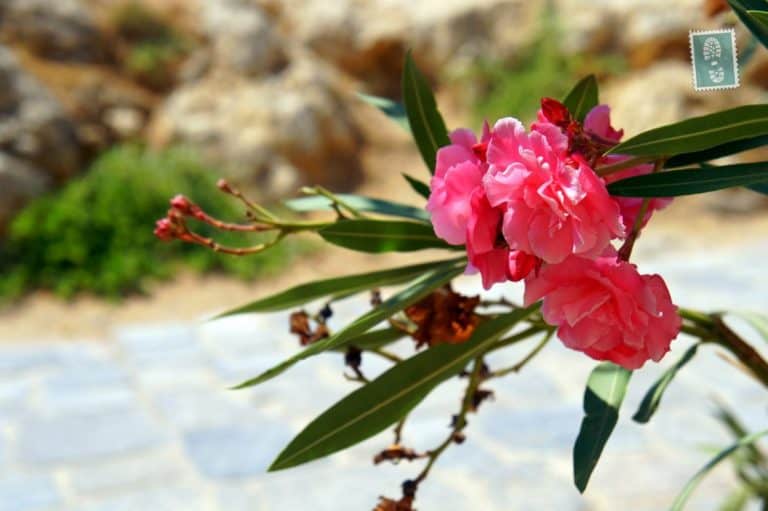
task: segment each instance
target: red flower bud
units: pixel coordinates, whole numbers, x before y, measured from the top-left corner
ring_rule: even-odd
[[[561,128],[565,128],[571,123],[571,116],[564,104],[552,98],[545,98],[547,97],[541,99],[541,107],[544,117],[551,123]]]
[[[184,214],[190,214],[192,210],[193,204],[183,195],[177,195],[171,199],[170,202],[171,207],[179,211]]]
[[[163,218],[156,221],[156,227],[154,231],[154,235],[161,240],[166,241],[172,240],[175,236],[175,234],[172,222],[167,218]]]
[[[221,190],[227,193],[231,193],[231,188],[227,180],[226,180],[222,178],[217,181],[217,187]]]

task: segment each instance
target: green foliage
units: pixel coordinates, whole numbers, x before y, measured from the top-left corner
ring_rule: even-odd
[[[663,396],[666,390],[679,371],[693,358],[697,351],[699,344],[697,343],[690,347],[678,361],[671,367],[665,371],[649,390],[644,397],[638,409],[632,419],[639,423],[647,423],[656,412]]]
[[[353,250],[371,253],[377,253],[394,251],[399,252],[407,252],[428,249],[456,249],[437,237],[431,225],[425,223],[408,221],[389,221],[365,219],[352,219],[336,223],[322,229],[317,233],[326,241],[332,244]]]
[[[511,61],[502,61],[494,59],[481,59],[464,74],[457,79],[463,90],[470,90],[470,99],[476,118],[480,121],[487,119],[491,120],[510,115],[523,119],[531,119],[538,109],[542,97],[564,98],[574,83],[581,77],[593,73],[599,76],[621,72],[627,67],[621,56],[607,54],[597,55],[564,55],[562,47],[562,31],[553,15],[548,12],[535,39]]]
[[[128,1],[118,5],[111,14],[111,24],[124,48],[123,54],[120,59],[123,68],[127,74],[150,88],[164,90],[172,86],[175,79],[175,71],[178,63],[190,50],[190,40],[178,32],[170,23],[159,14],[137,1]]]
[[[632,372],[629,370],[609,362],[598,364],[589,377],[584,395],[583,406],[585,414],[573,450],[574,481],[579,491],[583,492],[610,436],[618,420],[620,407],[623,401]]]
[[[378,306],[326,339],[315,343],[275,366],[263,372],[259,375],[240,384],[235,388],[243,388],[263,383],[279,375],[300,361],[323,352],[350,345],[354,338],[368,331],[381,322],[389,318],[396,313],[417,302],[434,291],[450,282],[464,271],[465,264],[458,265],[454,261],[436,266],[431,270],[424,273],[403,290],[395,294]]]
[[[599,104],[599,94],[597,81],[594,75],[589,75],[577,83],[563,101],[564,105],[566,106],[573,117],[580,122],[583,122],[590,110]]]
[[[439,148],[450,144],[448,133],[445,123],[437,107],[436,101],[426,79],[418,69],[409,51],[406,55],[402,79],[402,94],[409,125],[415,142],[430,173],[434,173],[435,168],[436,154]]]
[[[752,185],[768,182],[768,165],[764,162],[759,162],[688,169],[676,170],[631,177],[610,184],[607,189],[612,195],[634,197],[671,197],[709,192],[730,187]]]
[[[135,145],[116,147],[98,158],[84,177],[71,182],[58,192],[30,203],[12,222],[5,245],[0,252],[0,297],[10,299],[35,288],[50,289],[60,296],[69,297],[83,290],[111,297],[118,297],[126,292],[141,291],[146,278],[166,278],[172,275],[178,263],[182,262],[201,272],[220,270],[245,278],[250,278],[280,269],[303,245],[282,244],[263,254],[242,258],[217,254],[197,246],[180,243],[164,243],[153,237],[152,228],[155,220],[163,216],[168,207],[168,199],[178,192],[196,198],[201,207],[215,217],[236,220],[244,216],[235,201],[216,190],[216,172],[202,165],[192,152],[181,149],[152,152]],[[251,244],[259,241],[256,235],[246,239],[241,235],[216,235],[224,244]],[[199,232],[210,236],[213,232],[200,226]]]
[[[669,156],[702,151],[733,142],[768,134],[768,105],[762,104],[742,106],[688,119],[643,132],[613,147],[609,152],[615,154],[627,154],[639,156]]]
[[[271,471],[289,468],[333,453],[365,440],[399,420],[421,401],[439,384],[462,371],[472,359],[488,351],[502,335],[535,310],[535,306],[499,316],[480,325],[467,343],[455,345],[440,345],[416,355],[394,366],[377,378],[344,398],[315,419],[287,446],[270,467]]]

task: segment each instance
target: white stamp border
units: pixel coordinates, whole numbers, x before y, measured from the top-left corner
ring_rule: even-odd
[[[740,78],[738,60],[737,56],[738,52],[736,43],[735,30],[733,27],[728,29],[696,30],[689,30],[689,50],[691,62],[690,63],[691,67],[692,79],[694,90],[699,91],[725,90],[738,88],[740,85]],[[729,85],[699,86],[697,82],[694,54],[693,35],[725,34],[730,33],[733,50],[733,65],[735,76],[735,83]]]

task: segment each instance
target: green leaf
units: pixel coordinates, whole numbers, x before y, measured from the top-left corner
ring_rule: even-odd
[[[335,334],[321,341],[312,344],[288,359],[253,378],[242,383],[234,388],[239,389],[262,383],[282,373],[298,362],[322,352],[332,350],[349,345],[350,340],[366,332],[374,326],[390,317],[397,312],[417,302],[440,287],[449,282],[464,271],[464,267],[444,266],[426,272],[408,287],[389,298],[376,308],[363,315]]]
[[[748,10],[747,12],[750,17],[759,25],[763,33],[768,33],[768,12],[761,10]],[[764,4],[764,8],[768,8],[768,5]]]
[[[431,191],[429,185],[428,185],[422,181],[415,178],[406,173],[402,173],[403,176],[407,181],[413,190],[424,198],[429,199]]]
[[[754,17],[750,15],[748,11],[753,10],[768,10],[768,4],[763,0],[728,0],[728,2],[741,21],[764,46],[768,48],[768,29]]]
[[[335,196],[350,206],[362,212],[368,212],[391,216],[395,216],[409,218],[428,222],[430,218],[426,210],[420,208],[391,201],[350,194],[338,194]],[[328,198],[321,196],[309,196],[283,201],[286,206],[295,211],[302,212],[324,210],[331,210],[332,202]]]
[[[380,348],[404,337],[406,333],[400,329],[389,327],[367,332],[352,338],[348,341],[347,346],[354,346],[362,350],[370,350]],[[337,351],[345,351],[346,347],[342,348],[338,348]]]
[[[463,259],[453,259],[419,264],[366,273],[320,280],[296,286],[270,296],[249,303],[216,316],[216,318],[245,313],[280,311],[306,303],[313,300],[325,297],[336,298],[383,286],[399,284],[412,280],[430,270],[450,267],[459,263]]]
[[[743,447],[751,445],[764,436],[768,434],[768,430],[764,430],[744,437],[719,453],[713,458],[692,477],[678,496],[669,511],[682,511],[687,500],[704,477],[719,463]]]
[[[436,237],[430,224],[418,223],[407,221],[386,221],[366,219],[351,219],[337,222],[318,231],[319,235],[327,242],[350,249],[363,252],[376,253],[394,251],[403,252],[434,248],[456,249],[444,241]]]
[[[748,185],[747,188],[758,193],[764,194],[768,195],[768,183],[760,183],[758,184]]]
[[[396,422],[421,401],[440,383],[462,371],[469,362],[489,349],[501,335],[527,316],[537,306],[533,306],[494,318],[478,326],[468,342],[457,345],[439,345],[428,349],[394,366],[374,380],[345,397],[312,421],[280,454],[268,470],[273,471],[288,468],[326,456],[356,444],[378,433]]]
[[[732,491],[720,505],[717,511],[744,511],[750,499],[752,498],[753,494],[749,488],[741,487]]]
[[[760,136],[741,140],[719,145],[706,150],[689,153],[680,154],[669,159],[665,163],[665,168],[675,168],[708,161],[764,146],[768,144],[768,136]]]
[[[367,103],[379,109],[391,119],[407,131],[411,132],[407,116],[404,106],[402,104],[387,98],[361,93],[357,93],[358,97]]]
[[[598,105],[598,84],[595,76],[591,74],[579,81],[566,97],[563,103],[568,109],[572,116],[578,121],[583,122],[588,112],[593,108]]]
[[[583,493],[605,445],[613,430],[618,420],[620,406],[624,398],[627,386],[631,375],[631,371],[609,362],[605,362],[598,365],[590,375],[585,392],[583,405],[585,413],[573,451],[574,482],[579,491]]]
[[[644,397],[637,411],[633,417],[633,420],[639,423],[647,423],[656,411],[667,388],[679,370],[687,364],[693,357],[696,353],[699,344],[693,344],[672,367],[668,368],[649,390]]]
[[[768,134],[768,105],[748,105],[693,118],[644,132],[612,148],[609,153],[642,156],[673,156],[679,154],[701,151],[731,142]]]
[[[409,50],[406,54],[402,80],[402,90],[405,108],[414,139],[425,163],[430,172],[434,173],[437,149],[450,144],[446,125],[439,111],[433,94],[425,78],[418,69]]]
[[[669,197],[702,193],[738,186],[743,186],[768,182],[768,162],[759,162],[719,166],[709,166],[705,168],[676,170],[636,176],[621,180],[610,184],[608,188],[609,193],[616,196],[639,197]]]

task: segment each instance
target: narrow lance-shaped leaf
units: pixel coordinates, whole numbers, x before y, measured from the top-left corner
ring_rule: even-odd
[[[727,0],[731,7],[744,24],[766,48],[768,45],[768,28],[761,23],[747,12],[753,10],[768,10],[768,6],[764,0]]]
[[[457,345],[439,345],[422,352],[394,366],[374,380],[345,397],[314,420],[287,446],[270,467],[270,471],[285,469],[331,454],[363,441],[395,423],[414,407],[440,383],[457,374],[473,359],[482,354],[502,335],[534,310],[534,306],[497,317],[479,325],[468,342]]]
[[[768,33],[768,13],[764,10],[748,10],[747,12],[750,17],[761,27],[762,31]],[[768,4],[762,1],[764,9],[768,9]]]
[[[568,109],[572,116],[578,121],[583,122],[586,115],[593,107],[597,106],[599,101],[598,94],[598,85],[595,75],[589,75],[577,83],[566,97],[563,103]]]
[[[410,128],[404,106],[402,104],[387,98],[361,93],[357,93],[358,97],[367,103],[372,105],[380,110],[391,119],[398,124],[405,130],[410,132]]]
[[[431,270],[450,267],[462,262],[463,258],[436,261],[372,272],[320,280],[296,286],[270,296],[249,303],[221,314],[217,318],[238,314],[260,312],[271,312],[283,310],[303,304],[313,300],[325,297],[335,298],[361,292],[378,287],[398,284],[412,280]]]
[[[605,362],[598,365],[592,372],[588,380],[583,403],[585,413],[573,451],[574,482],[580,492],[584,491],[606,443],[612,432],[618,420],[620,406],[624,398],[630,377],[631,371],[609,362]]]
[[[414,191],[418,194],[427,199],[429,199],[430,193],[431,193],[429,185],[428,185],[422,181],[415,178],[406,173],[402,173],[403,176]]]
[[[705,162],[768,145],[768,135],[765,135],[722,144],[702,151],[680,154],[669,159],[665,163],[665,168],[675,168]]]
[[[748,184],[747,188],[753,191],[763,194],[768,195],[768,182],[764,182],[766,183],[761,183],[749,185]]]
[[[352,219],[337,222],[318,231],[319,235],[328,242],[342,247],[362,252],[377,253],[393,251],[402,252],[439,248],[455,250],[456,247],[449,245],[435,235],[433,227],[429,224],[406,221],[386,221],[366,219]]]
[[[687,500],[704,477],[719,463],[743,447],[751,445],[764,436],[768,434],[768,430],[764,430],[744,437],[719,453],[692,477],[678,496],[669,511],[682,511]]]
[[[422,221],[429,221],[429,215],[424,209],[391,201],[350,194],[337,194],[336,196],[350,206],[362,212],[369,212],[384,215],[402,217],[414,219]],[[327,197],[319,196],[308,196],[284,201],[284,204],[292,210],[300,212],[330,210],[332,209],[332,202]]]
[[[768,105],[759,104],[739,107],[689,119],[647,131],[635,136],[611,149],[609,153],[642,156],[673,156],[679,154],[701,151],[735,141],[768,134]]]
[[[389,327],[370,331],[349,339],[347,347],[337,348],[336,351],[342,351],[346,350],[348,346],[354,346],[362,350],[371,350],[380,348],[400,339],[407,334],[401,329]]]
[[[637,411],[633,417],[633,420],[639,423],[647,423],[656,411],[667,388],[676,375],[678,371],[688,363],[696,353],[699,344],[693,344],[672,367],[668,368],[649,390],[644,397]]]
[[[397,312],[415,303],[462,273],[464,268],[455,266],[441,268],[427,272],[408,287],[392,296],[374,309],[358,318],[346,327],[330,337],[312,344],[283,362],[265,371],[256,377],[246,381],[235,387],[238,389],[260,384],[282,373],[300,361],[320,353],[349,345],[350,340],[367,331],[374,326],[390,317]]]
[[[429,171],[433,173],[435,168],[436,154],[439,148],[450,144],[445,123],[439,111],[433,94],[425,78],[418,69],[409,51],[405,58],[402,82],[402,93],[409,123],[416,144]]]
[[[719,166],[709,166],[699,169],[687,169],[662,172],[631,177],[612,183],[608,186],[609,193],[616,196],[639,197],[669,197],[702,193],[738,186],[744,186],[768,182],[768,162],[759,162]]]

